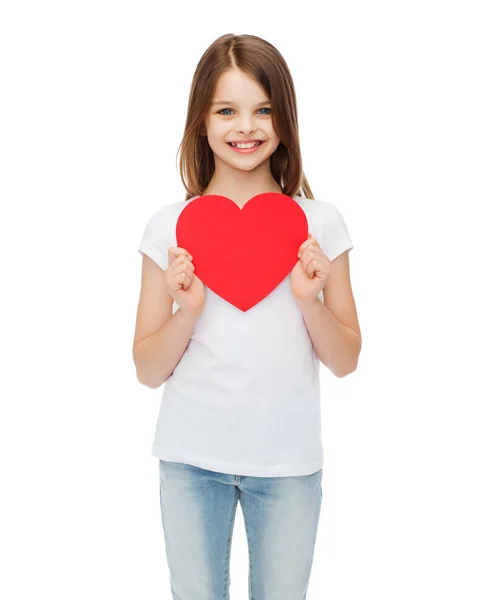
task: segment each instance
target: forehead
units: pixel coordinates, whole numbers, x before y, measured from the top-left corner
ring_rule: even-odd
[[[258,82],[252,77],[241,71],[235,70],[230,70],[221,74],[217,82],[213,96],[212,102],[220,101],[227,101],[232,103],[241,104],[248,102],[254,104],[269,100],[268,96]]]

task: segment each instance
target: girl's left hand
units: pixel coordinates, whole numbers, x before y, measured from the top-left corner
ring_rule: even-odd
[[[323,289],[329,280],[331,275],[331,261],[322,250],[314,237],[309,233],[306,241],[300,246],[298,256],[300,257],[291,273],[290,282],[293,295],[298,303],[303,303],[316,301],[318,295]]]

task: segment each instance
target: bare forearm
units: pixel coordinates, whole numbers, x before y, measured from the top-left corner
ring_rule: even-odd
[[[133,351],[133,357],[136,368],[137,377],[140,383],[154,389],[163,384],[173,372],[184,353],[188,345],[196,323],[202,313],[191,314],[185,313],[179,308],[159,331],[140,342]]]
[[[362,341],[354,330],[338,321],[328,307],[318,299],[313,302],[304,304],[298,304],[317,355],[321,362],[338,377],[344,377],[356,369]]]

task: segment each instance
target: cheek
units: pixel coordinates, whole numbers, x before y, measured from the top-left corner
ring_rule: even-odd
[[[226,138],[229,132],[229,127],[224,124],[220,123],[216,123],[210,127],[209,132],[210,135],[213,140],[219,143],[223,142],[223,139]]]
[[[271,152],[275,152],[275,151],[278,147],[280,143],[280,139],[272,132],[270,135],[270,148]]]
[[[207,127],[208,135],[213,136],[211,137],[216,137],[223,134],[226,128],[226,124],[218,119],[207,118],[205,122]]]
[[[280,140],[276,134],[271,124],[270,125],[270,126],[264,129],[269,136],[271,140],[271,142],[274,146],[276,148],[280,142]]]

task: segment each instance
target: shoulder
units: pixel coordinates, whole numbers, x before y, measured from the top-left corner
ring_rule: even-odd
[[[162,206],[153,212],[151,218],[157,220],[164,219],[171,216],[180,211],[187,206],[188,202],[184,201],[177,201]]]
[[[148,220],[148,227],[162,230],[175,224],[181,212],[188,204],[186,201],[178,201],[164,205],[153,212]]]
[[[145,226],[140,247],[141,249],[145,248],[149,249],[150,244],[159,247],[164,252],[166,248],[176,245],[176,227],[178,218],[182,210],[189,204],[185,201],[179,201],[164,205],[154,211],[148,219]]]
[[[309,199],[297,196],[295,199],[305,211],[308,216],[310,216],[316,220],[321,220],[330,224],[338,223],[342,220],[342,215],[337,204],[326,199],[316,198],[318,199]]]

